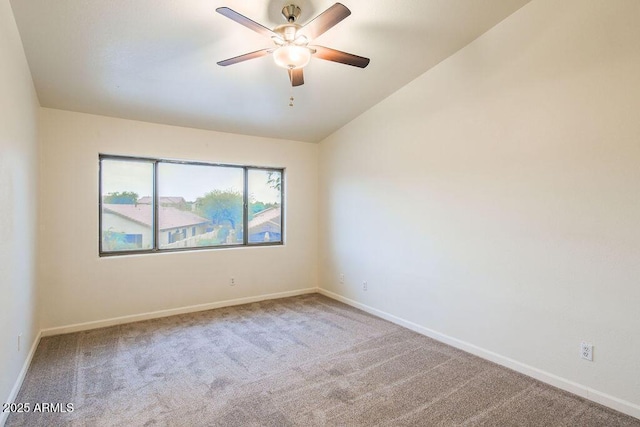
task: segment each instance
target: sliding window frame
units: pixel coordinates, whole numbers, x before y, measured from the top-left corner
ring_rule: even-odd
[[[99,154],[98,181],[98,257],[105,257],[176,252],[223,249],[248,247],[283,246],[285,242],[285,167],[253,166],[170,159],[166,159],[108,154]],[[199,166],[224,167],[243,169],[243,228],[242,232],[243,236],[241,243],[210,246],[161,249],[160,243],[158,179],[158,167],[159,163],[168,163]],[[153,168],[152,179],[152,201],[153,205],[152,228],[153,243],[150,249],[111,251],[105,251],[103,247],[102,227],[103,223],[103,169],[102,160],[113,160],[151,163]],[[259,170],[279,172],[281,181],[280,186],[280,240],[273,242],[249,242],[249,189],[248,176],[250,170]]]

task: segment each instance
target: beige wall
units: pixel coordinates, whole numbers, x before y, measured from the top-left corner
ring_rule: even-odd
[[[39,106],[22,46],[10,5],[7,0],[0,0],[0,244],[0,403],[5,402],[9,396],[38,332],[36,284],[37,157],[37,118]],[[21,351],[17,350],[17,335],[22,334]],[[0,413],[0,425],[3,418]]]
[[[42,288],[42,328],[49,328],[136,314],[280,292],[317,287],[317,145],[298,142],[243,136],[124,120],[42,108],[40,121],[42,157],[41,204],[46,207],[41,224],[40,244]],[[99,258],[98,251],[98,153],[170,158],[238,164],[286,167],[285,207],[286,245],[273,247],[221,249],[175,253]],[[237,284],[231,288],[229,281],[233,275]]]
[[[640,417],[640,24],[640,3],[636,0],[574,0],[570,1],[538,0],[529,4],[466,47],[323,141],[320,150],[320,284],[323,288],[480,350],[544,373],[615,403],[618,399]],[[594,343],[595,362],[582,361],[578,355],[581,340]],[[345,284],[339,284],[339,273],[345,274]],[[366,279],[369,291],[361,290]]]
[[[536,369],[633,409],[640,408],[640,285],[640,166],[640,29],[636,24],[640,2],[627,0],[605,3],[597,0],[533,1],[494,29],[317,145],[166,126],[39,108],[8,1],[0,0],[0,227],[3,237],[0,241],[0,397],[9,395],[38,330],[186,306],[316,287],[318,271],[321,287],[503,359]],[[98,258],[98,153],[150,156],[231,163],[286,167],[286,246],[232,249],[103,258]],[[595,362],[578,359],[578,344],[584,340],[595,344]],[[42,206],[38,243],[39,286],[36,290],[36,212]],[[38,187],[38,114],[40,149],[40,191]],[[22,351],[15,349],[18,333],[24,334]],[[238,285],[228,286],[233,275]]]

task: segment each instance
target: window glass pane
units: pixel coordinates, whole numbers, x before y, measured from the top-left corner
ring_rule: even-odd
[[[159,232],[159,249],[167,249],[242,244],[243,240],[243,204],[244,168],[236,167],[199,165],[162,162],[158,164],[158,188],[159,206],[158,210]]]
[[[278,170],[271,170],[249,169],[248,174],[249,207],[248,238],[249,243],[282,242],[282,220],[281,209],[282,197],[281,193],[282,179],[282,173]]]
[[[153,210],[152,206],[153,184],[153,163],[148,161],[101,159],[101,197],[102,201],[101,218],[101,244],[103,252],[116,252],[149,249],[153,249]]]

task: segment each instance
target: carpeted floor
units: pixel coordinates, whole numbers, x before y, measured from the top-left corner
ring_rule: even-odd
[[[129,324],[42,339],[16,402],[43,403],[73,403],[74,412],[11,414],[7,426],[156,426],[311,426],[322,425],[349,426],[435,426],[439,425],[544,426],[640,426],[640,421],[602,407],[317,294],[312,294]]]

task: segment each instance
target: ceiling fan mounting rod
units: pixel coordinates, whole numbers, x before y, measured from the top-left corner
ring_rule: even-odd
[[[286,6],[282,8],[282,14],[289,23],[293,23],[297,20],[301,13],[301,10],[297,5],[291,4]]]

